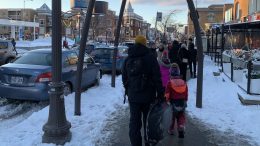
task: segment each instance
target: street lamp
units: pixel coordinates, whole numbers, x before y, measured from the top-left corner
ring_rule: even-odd
[[[47,123],[43,126],[44,135],[42,137],[42,142],[45,143],[54,143],[57,145],[62,145],[71,140],[71,133],[69,129],[71,128],[71,123],[67,121],[65,112],[64,97],[64,86],[65,84],[61,81],[62,59],[62,46],[61,42],[62,38],[61,30],[62,26],[61,19],[61,0],[52,0],[52,23],[53,21],[52,30],[53,30],[52,35],[52,81],[49,85],[50,87],[49,92],[50,96],[49,115]]]
[[[176,14],[174,13],[178,10],[174,10],[172,11],[171,11],[167,18],[165,22],[164,29],[164,41],[166,41],[166,29],[168,21],[173,14]]]

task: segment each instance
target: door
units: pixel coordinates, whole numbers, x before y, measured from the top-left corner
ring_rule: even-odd
[[[87,84],[87,85],[91,85],[91,84],[95,83],[98,71],[97,65],[96,67],[94,60],[92,59],[94,58],[92,58],[88,55],[86,54],[84,57],[83,73],[84,78],[82,79],[86,80]]]

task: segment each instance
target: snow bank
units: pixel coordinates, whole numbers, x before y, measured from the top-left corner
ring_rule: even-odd
[[[245,135],[250,137],[260,145],[260,139],[259,135],[260,131],[260,106],[243,106],[240,102],[237,95],[238,91],[240,91],[239,87],[223,74],[217,77],[213,76],[213,71],[217,71],[218,69],[210,60],[210,58],[205,57],[204,69],[203,104],[203,109],[196,108],[196,81],[197,80],[193,79],[188,82],[189,88],[189,96],[188,107],[187,109],[190,115],[197,118],[201,120],[212,127],[222,131],[226,131],[231,130],[238,134]],[[260,99],[260,96],[257,97]]]
[[[53,38],[49,37],[44,37],[46,38],[40,38],[33,41],[17,41],[16,47],[37,47],[41,46],[43,47],[47,47],[51,46],[51,39]],[[74,43],[74,41],[68,38],[67,39],[69,45],[73,45]],[[64,40],[65,40],[65,38],[61,39]]]

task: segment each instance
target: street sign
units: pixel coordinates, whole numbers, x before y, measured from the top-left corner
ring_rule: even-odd
[[[157,21],[161,22],[162,20],[162,12],[157,12],[156,21]]]

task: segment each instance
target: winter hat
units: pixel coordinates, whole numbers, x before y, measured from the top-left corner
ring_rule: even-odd
[[[137,37],[136,35],[135,42],[137,44],[141,44],[145,46],[146,46],[147,42],[146,38],[144,36],[140,35],[138,35]]]
[[[174,63],[171,65],[170,71],[170,75],[173,77],[176,76],[180,76],[180,72],[178,64]]]

